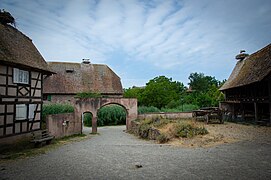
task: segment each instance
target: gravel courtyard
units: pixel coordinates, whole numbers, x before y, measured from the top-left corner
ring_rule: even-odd
[[[103,127],[98,129],[99,134],[78,142],[71,143],[60,147],[45,154],[25,159],[0,163],[0,179],[271,179],[271,145],[270,141],[264,140],[246,140],[234,143],[230,143],[206,148],[187,148],[168,145],[161,145],[148,141],[141,140],[131,135],[124,132],[125,126],[119,126],[115,127]],[[135,166],[141,164],[141,169]]]

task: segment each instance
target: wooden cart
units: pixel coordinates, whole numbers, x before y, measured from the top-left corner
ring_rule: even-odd
[[[219,120],[219,121],[222,125],[224,122],[222,116],[222,111],[217,107],[206,107],[202,108],[198,110],[194,110],[192,113],[193,118],[196,120],[200,119],[204,119],[205,120],[207,124],[211,121],[209,120]]]

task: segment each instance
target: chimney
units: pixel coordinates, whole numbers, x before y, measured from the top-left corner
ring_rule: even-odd
[[[85,64],[90,64],[90,59],[82,59],[82,63]]]
[[[249,54],[245,53],[247,51],[243,50],[240,50],[240,54],[236,55],[235,58],[235,59],[240,61],[244,60],[248,55],[249,57]]]

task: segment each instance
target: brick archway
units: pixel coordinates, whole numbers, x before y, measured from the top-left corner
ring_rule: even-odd
[[[79,99],[75,99],[75,118],[77,119],[81,119],[82,115],[82,113],[87,112],[91,112],[93,116],[92,119],[92,133],[96,133],[97,131],[97,114],[98,110],[104,106],[111,104],[116,104],[122,106],[126,111],[126,130],[129,130],[131,126],[131,121],[136,119],[137,117],[137,99],[133,98],[87,98],[81,99],[77,98]]]

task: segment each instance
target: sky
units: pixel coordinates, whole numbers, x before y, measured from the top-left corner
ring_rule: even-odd
[[[84,59],[89,59],[94,64],[106,64],[120,77],[124,88],[135,86],[144,86],[149,80],[162,75],[187,85],[190,73],[199,72],[212,76],[219,80],[227,79],[236,63],[235,57],[243,48],[250,55],[269,44],[271,39],[271,0],[265,0],[45,0],[0,0],[0,8],[10,12],[16,20],[16,27],[25,34],[30,37],[46,61],[80,62]]]

